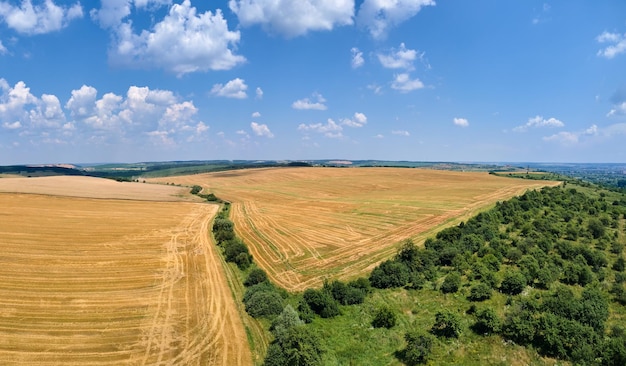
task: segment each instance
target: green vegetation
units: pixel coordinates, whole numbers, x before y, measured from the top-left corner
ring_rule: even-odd
[[[402,243],[396,255],[375,268],[368,277],[346,283],[339,281],[326,282],[321,289],[308,289],[300,294],[286,294],[269,283],[260,271],[251,270],[246,281],[249,287],[243,302],[251,315],[268,319],[274,337],[264,364],[361,364],[366,365],[402,363],[413,365],[431,361],[437,364],[508,364],[514,362],[541,364],[550,358],[591,365],[623,365],[626,358],[626,335],[623,326],[626,315],[626,264],[623,251],[626,240],[626,199],[621,193],[570,186],[546,188],[505,201],[457,226],[442,231],[419,247],[409,240]],[[216,220],[216,226],[229,228],[230,224]],[[279,327],[282,321],[293,325]],[[260,296],[264,306],[257,305]]]

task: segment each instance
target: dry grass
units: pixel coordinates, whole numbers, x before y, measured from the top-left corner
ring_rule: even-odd
[[[217,210],[215,205],[179,202],[157,202],[78,198],[2,193],[0,197],[0,239],[2,246],[0,273],[0,365],[249,365],[251,360],[248,342],[214,244],[209,241],[209,225]],[[70,187],[73,194],[78,187]]]
[[[245,240],[259,265],[264,268],[275,282],[289,290],[299,290],[312,286],[319,286],[325,278],[348,278],[367,273],[380,261],[392,256],[401,240],[411,238],[420,242],[437,230],[459,221],[496,202],[522,193],[526,190],[558,183],[497,177],[486,174],[399,168],[269,168],[163,178],[152,181],[202,186],[219,197],[233,202],[232,215],[238,234]]]
[[[30,193],[50,195],[107,199],[119,199],[161,201],[199,201],[199,197],[189,195],[189,188],[161,185],[154,185],[130,182],[119,182],[108,179],[78,176],[48,176],[50,177],[18,178],[6,178],[0,179],[0,192],[23,193]]]

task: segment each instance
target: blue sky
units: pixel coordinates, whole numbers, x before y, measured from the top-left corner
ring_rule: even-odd
[[[0,0],[0,164],[119,162],[222,159],[369,159],[429,161],[584,162],[626,162],[626,2],[622,0],[591,1],[413,0],[224,0],[220,1],[178,0]]]

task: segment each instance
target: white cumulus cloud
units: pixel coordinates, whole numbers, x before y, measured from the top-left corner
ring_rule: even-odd
[[[246,91],[248,87],[245,83],[245,81],[239,78],[237,78],[230,81],[228,81],[225,85],[221,84],[215,84],[212,88],[210,94],[217,96],[226,97],[230,98],[243,99],[247,98]]]
[[[261,117],[261,113],[257,111],[258,112],[253,112],[251,116],[254,118],[258,118]]]
[[[261,99],[263,98],[263,94],[264,94],[262,89],[259,87],[257,87],[255,93],[256,93],[256,97],[257,99]]]
[[[626,128],[621,131],[613,127],[618,125],[610,126],[610,127],[602,131],[595,124],[584,130],[572,132],[564,131],[548,136],[544,137],[543,140],[549,142],[557,142],[564,145],[571,145],[579,143],[583,137],[596,136],[612,137],[616,131],[622,133],[626,134]],[[626,126],[626,124],[622,125]]]
[[[360,7],[357,16],[357,25],[358,25],[368,30],[373,38],[378,39],[385,38],[390,28],[394,27],[413,17],[425,6],[435,6],[435,0],[365,0]]]
[[[599,43],[606,44],[610,44],[602,49],[598,51],[597,55],[609,59],[611,59],[620,54],[626,52],[626,34],[612,33],[605,31],[596,38]]]
[[[467,119],[463,118],[454,118],[453,121],[454,125],[462,127],[467,127],[469,126],[469,122]]]
[[[367,119],[366,115],[362,113],[356,112],[353,117],[354,118],[348,118],[340,120],[342,124],[351,127],[356,127],[354,128],[362,127],[367,123]]]
[[[388,54],[384,54],[380,53],[377,56],[382,66],[386,68],[393,69],[400,69],[413,70],[413,62],[418,58],[418,54],[416,50],[407,49],[404,43],[401,43],[398,50],[392,48]]]
[[[363,54],[358,48],[354,47],[350,49],[352,54],[351,64],[352,68],[356,69],[364,65],[364,61]]]
[[[267,32],[281,35],[288,38],[296,37],[312,31],[330,31],[336,26],[353,25],[354,5],[354,0],[301,0],[297,1],[289,0],[229,0],[229,7],[237,16],[241,25],[245,27],[259,25]]]
[[[424,84],[417,78],[415,79],[411,79],[409,73],[402,73],[396,75],[391,85],[391,88],[399,91],[403,93],[407,93],[411,91],[423,88]]]
[[[342,130],[343,132],[343,127],[335,122],[335,121],[329,118],[326,124],[319,123],[311,124],[299,124],[298,130],[307,132],[310,131],[318,133],[323,134],[327,137],[332,138],[339,138],[343,137]]]
[[[7,48],[3,45],[2,41],[0,39],[0,55],[4,55],[4,54],[8,53],[8,52]]]
[[[259,124],[255,122],[251,122],[251,128],[256,135],[271,138],[275,137],[266,124]]]
[[[312,99],[308,98],[304,98],[296,101],[292,103],[292,108],[300,110],[326,110],[327,106],[324,104],[326,100],[321,94],[317,93],[313,93]]]
[[[513,129],[513,131],[518,132],[523,132],[531,128],[549,127],[553,127],[559,128],[565,126],[563,122],[555,118],[544,119],[543,116],[537,115],[537,116],[529,118],[527,123],[523,125],[518,126]]]
[[[15,6],[5,1],[0,1],[0,20],[4,21],[8,27],[20,33],[29,35],[50,33],[65,28],[73,19],[82,18],[83,14],[82,8],[79,2],[68,7],[56,5],[53,0],[46,0],[40,5],[33,6],[32,0],[22,0],[20,6]]]
[[[162,68],[181,76],[188,73],[213,70],[228,70],[246,61],[244,56],[235,54],[235,49],[240,39],[240,31],[230,31],[220,9],[213,12],[198,13],[189,0],[185,0],[181,3],[171,5],[168,13],[149,30],[144,29],[137,33],[134,31],[132,19],[128,19],[132,9],[129,1],[114,0],[103,4],[103,8],[91,12],[92,18],[97,19],[102,27],[112,31],[112,46],[109,52],[109,58],[112,63],[132,67]],[[139,3],[147,6],[152,4],[156,7],[168,3],[164,1],[146,1]]]

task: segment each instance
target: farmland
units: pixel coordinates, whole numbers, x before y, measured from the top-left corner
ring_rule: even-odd
[[[209,226],[219,206],[183,201],[195,199],[184,195],[182,188],[117,182],[83,177],[48,177],[40,178],[0,178],[0,191],[38,192],[44,194],[0,193],[0,235],[2,246],[2,265],[0,269],[0,364],[39,365],[118,365],[122,364],[143,365],[247,365],[252,363],[247,338],[215,246],[209,239]]]
[[[150,179],[154,182],[199,185],[221,198],[232,202],[232,217],[238,235],[248,244],[256,262],[264,269],[275,283],[291,291],[297,291],[313,286],[319,286],[325,278],[349,278],[367,273],[380,261],[389,257],[396,251],[396,245],[403,239],[412,238],[418,243],[441,228],[460,221],[500,200],[504,200],[527,190],[559,183],[511,179],[480,173],[455,172],[420,169],[390,168],[267,168]]]

